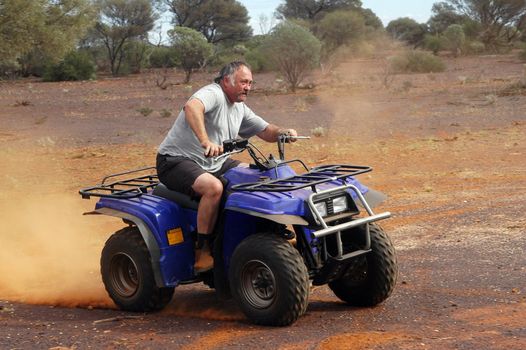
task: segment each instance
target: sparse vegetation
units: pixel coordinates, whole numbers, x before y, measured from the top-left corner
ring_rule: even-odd
[[[390,58],[390,68],[393,73],[422,73],[441,72],[445,70],[445,64],[437,57],[427,52],[416,50],[412,50],[402,54]]]
[[[166,109],[162,109],[159,113],[162,118],[167,118],[171,117],[172,113],[170,110]]]
[[[83,52],[79,51],[75,51],[70,53],[61,61],[57,64],[53,65],[47,67],[43,77],[43,81],[69,81],[88,80],[95,77],[95,66],[90,56]]]
[[[326,135],[326,129],[323,127],[319,126],[319,127],[314,128],[311,130],[311,134],[316,137],[322,137]]]
[[[154,110],[152,108],[148,107],[142,107],[136,110],[142,115],[146,117],[150,115]]]

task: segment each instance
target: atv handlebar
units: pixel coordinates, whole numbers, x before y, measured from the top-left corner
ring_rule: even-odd
[[[246,149],[248,149],[251,156],[258,165],[262,161],[255,154],[252,148],[258,149],[247,140],[249,139],[229,139],[224,141],[223,142],[223,153],[220,155],[212,158],[214,161],[218,161],[231,155],[243,152]],[[310,139],[310,136],[294,136],[287,134],[280,134],[277,139],[279,158],[281,161],[285,161],[284,152],[284,144],[292,142],[293,140],[302,139]]]

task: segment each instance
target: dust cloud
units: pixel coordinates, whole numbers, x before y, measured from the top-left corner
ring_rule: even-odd
[[[114,307],[106,293],[100,277],[99,266],[100,254],[105,241],[117,223],[101,218],[90,216],[83,216],[82,213],[91,209],[94,204],[83,200],[71,189],[66,190],[55,182],[57,178],[63,178],[63,168],[58,163],[48,162],[40,155],[33,155],[5,152],[0,158],[1,178],[3,185],[0,189],[0,277],[0,300],[38,304],[73,307]],[[36,159],[32,164],[45,164],[46,169],[33,169],[24,158]],[[68,180],[73,183],[75,179],[69,175]]]

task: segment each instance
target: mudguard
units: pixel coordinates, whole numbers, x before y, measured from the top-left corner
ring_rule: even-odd
[[[196,225],[196,214],[194,210],[182,208],[173,202],[153,195],[146,194],[138,197],[124,199],[106,198],[101,198],[97,203],[93,213],[108,215],[122,218],[132,222],[137,226],[151,254],[152,266],[155,275],[157,286],[162,287],[175,287],[182,281],[193,278],[194,251],[194,245],[191,234]],[[168,242],[168,233],[172,230],[182,232],[177,241]]]

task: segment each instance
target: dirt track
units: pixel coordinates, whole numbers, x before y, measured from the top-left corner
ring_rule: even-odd
[[[524,90],[509,94],[509,87],[519,81],[524,66],[512,56],[486,56],[448,61],[446,73],[388,76],[382,74],[383,61],[361,60],[344,65],[331,78],[316,78],[317,87],[294,95],[268,91],[274,85],[272,74],[256,75],[258,90],[248,100],[250,106],[269,121],[296,127],[303,135],[319,125],[327,129],[328,135],[295,145],[287,151],[290,158],[299,157],[312,164],[341,162],[372,165],[376,171],[362,177],[363,182],[390,195],[379,210],[390,210],[395,216],[383,224],[397,247],[401,275],[394,293],[384,304],[372,309],[347,308],[324,286],[312,291],[307,314],[291,327],[277,329],[254,326],[247,323],[234,302],[217,302],[212,291],[201,285],[177,287],[173,302],[160,313],[140,315],[116,311],[104,291],[98,275],[99,252],[107,236],[121,224],[110,219],[81,217],[81,213],[91,209],[95,202],[82,201],[76,194],[78,188],[98,182],[105,174],[152,164],[156,147],[170,126],[183,100],[213,75],[198,75],[194,86],[175,85],[163,91],[156,87],[153,75],[79,83],[0,82],[0,165],[3,188],[0,192],[1,251],[0,258],[0,348],[167,348],[360,349],[526,349],[526,114],[526,95]],[[259,143],[266,152],[276,152],[273,146]],[[162,116],[164,108],[172,112],[170,117]],[[143,116],[148,107],[153,113]]]

